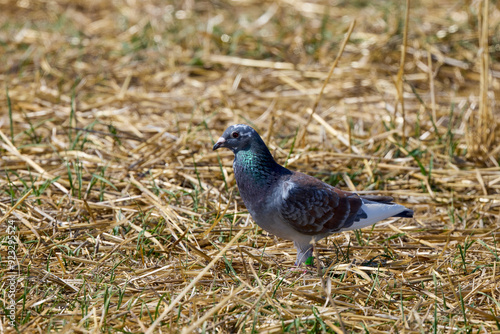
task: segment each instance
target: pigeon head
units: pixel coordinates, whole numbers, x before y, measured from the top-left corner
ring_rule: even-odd
[[[238,124],[229,126],[218,140],[213,147],[213,150],[217,150],[218,148],[223,147],[227,148],[231,150],[235,153],[242,150],[247,150],[256,145],[260,146],[264,144],[262,140],[256,131],[251,127],[247,125],[243,124]]]

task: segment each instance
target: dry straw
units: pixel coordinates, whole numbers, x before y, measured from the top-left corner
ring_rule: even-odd
[[[500,80],[497,28],[500,23],[499,7],[485,1],[457,3],[450,1],[389,2],[249,1],[239,3],[199,1],[177,3],[128,1],[66,2],[3,1],[0,5],[0,41],[2,46],[0,110],[0,250],[2,279],[9,276],[7,240],[15,240],[16,266],[15,307],[17,329],[21,332],[211,332],[229,333],[332,332],[409,333],[500,332],[499,254],[500,222],[500,145],[498,95]],[[318,269],[294,271],[295,250],[292,243],[268,235],[253,224],[238,194],[233,173],[231,152],[212,152],[212,145],[228,124],[246,122],[258,129],[279,162],[328,182],[361,193],[389,195],[415,210],[415,219],[382,222],[369,229],[332,236],[317,243]],[[349,38],[345,33],[355,19],[356,26]],[[5,316],[1,317],[3,331],[10,332]],[[18,229],[10,239],[10,222]],[[2,306],[9,302],[8,295],[2,294]],[[2,292],[10,287],[1,279]]]

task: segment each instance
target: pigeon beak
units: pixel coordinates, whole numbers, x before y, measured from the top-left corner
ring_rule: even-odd
[[[224,143],[226,142],[225,138],[221,137],[220,137],[213,147],[213,150],[217,150],[220,147],[224,147]]]

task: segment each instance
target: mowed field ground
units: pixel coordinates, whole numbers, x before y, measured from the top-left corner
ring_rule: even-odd
[[[500,333],[500,99],[500,9],[498,1],[411,1],[408,14],[405,2],[321,0],[166,1],[0,0],[0,333],[71,333],[193,333]],[[264,233],[249,217],[235,185],[230,150],[211,151],[214,142],[229,124],[248,123],[259,131],[278,162],[347,190],[391,196],[415,211],[415,219],[388,220],[362,230],[334,235],[317,243],[317,267],[294,271],[295,250],[292,243]],[[12,309],[16,320],[8,321]]]

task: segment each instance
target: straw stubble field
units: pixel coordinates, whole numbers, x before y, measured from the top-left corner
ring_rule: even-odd
[[[499,253],[500,205],[500,155],[498,93],[500,86],[500,11],[497,2],[412,1],[406,21],[406,4],[395,1],[146,1],[4,1],[0,1],[1,90],[0,99],[0,218],[2,295],[0,332],[12,332],[8,316],[15,308],[15,325],[20,332],[236,332],[490,333],[500,331]],[[390,220],[359,231],[335,235],[318,242],[318,267],[305,272],[293,270],[294,244],[269,235],[253,224],[238,194],[232,169],[232,152],[211,150],[212,145],[228,124],[251,123],[262,135],[278,162],[334,185],[362,193],[390,194],[415,211],[415,219]],[[332,76],[328,76],[353,21],[357,21]],[[18,263],[9,262],[9,240],[14,247]]]

